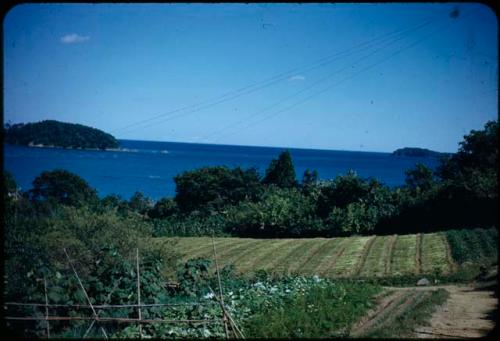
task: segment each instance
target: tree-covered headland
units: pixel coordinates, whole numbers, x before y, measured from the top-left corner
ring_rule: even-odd
[[[98,149],[119,148],[119,142],[111,135],[100,130],[79,124],[67,123],[51,120],[45,120],[40,122],[34,123],[7,125],[4,128],[5,143],[29,146],[49,146],[67,148],[92,149]]]

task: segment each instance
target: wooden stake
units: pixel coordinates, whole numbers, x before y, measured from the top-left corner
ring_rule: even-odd
[[[185,323],[189,324],[196,323],[205,324],[216,323],[220,323],[220,319],[214,319],[210,320],[208,319],[192,320],[188,319],[180,320],[149,319],[144,319],[140,320],[135,318],[111,318],[105,317],[99,318],[98,316],[97,320],[99,323],[104,322],[132,323],[167,323],[178,324]],[[97,319],[93,317],[77,316],[50,316],[46,319],[44,316],[36,317],[14,317],[8,316],[6,317],[2,317],[6,320],[32,321],[37,320],[42,320],[65,321],[80,320],[89,321]]]
[[[227,323],[227,319],[224,307],[224,303],[223,296],[221,281],[219,271],[217,258],[215,245],[214,238],[212,235],[212,241],[214,256],[215,263],[216,267],[216,271],[218,279],[218,283],[220,296],[220,302],[223,315],[223,320],[225,331],[226,339],[230,338],[229,337],[229,333]]]
[[[232,327],[235,332],[236,337],[237,336],[236,332],[238,332],[243,339],[245,339],[245,336],[244,335],[238,327],[230,314],[224,306],[223,308],[226,315],[228,317]],[[212,288],[209,285],[209,288],[214,295],[216,295],[215,294]],[[215,296],[217,300],[219,300],[217,296]]]
[[[64,247],[64,252],[72,269],[87,300],[92,310],[94,318],[95,319],[97,320],[98,318],[97,314],[94,308],[86,291],[77,273],[65,248]],[[107,335],[105,331],[101,325],[100,328],[106,339],[108,339]]]
[[[137,281],[137,285],[138,305],[138,316],[139,322],[141,319],[141,309],[140,304],[141,306],[140,297],[140,284],[139,259],[139,255],[138,248],[136,248],[136,261]],[[142,339],[142,324],[139,323],[139,329],[140,339]]]
[[[50,336],[50,330],[48,316],[48,301],[47,288],[46,279],[44,275],[44,284],[45,300],[46,304],[45,309],[46,323],[47,337],[49,340]]]
[[[113,288],[108,295],[106,299],[105,304],[107,304],[108,303],[110,299],[112,294],[118,286],[118,285],[122,279],[122,277],[120,277],[116,282]],[[96,320],[94,319],[84,334],[82,338],[85,338],[92,328],[95,323]],[[99,317],[99,314],[104,310],[100,310],[97,314]]]

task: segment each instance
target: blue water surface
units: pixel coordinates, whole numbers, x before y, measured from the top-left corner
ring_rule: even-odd
[[[30,189],[32,181],[43,171],[61,168],[76,173],[87,181],[92,187],[96,188],[101,197],[114,193],[128,199],[134,192],[139,191],[156,200],[163,197],[175,195],[175,184],[172,177],[182,172],[205,166],[225,165],[231,167],[240,166],[244,168],[254,167],[263,175],[272,159],[277,157],[284,148],[182,143],[120,140],[122,151],[69,150],[56,148],[42,148],[4,145],[4,168],[12,173],[18,185],[24,190]],[[391,187],[404,184],[405,170],[413,167],[417,162],[422,163],[434,169],[439,163],[438,159],[432,158],[394,156],[389,153],[299,149],[290,149],[298,179],[301,180],[303,172],[307,169],[317,169],[320,179],[329,179],[353,169],[362,177],[374,177]]]

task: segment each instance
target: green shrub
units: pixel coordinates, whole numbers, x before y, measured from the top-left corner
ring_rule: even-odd
[[[272,160],[269,166],[266,170],[265,176],[262,181],[263,184],[270,185],[274,185],[281,188],[292,188],[298,185],[297,181],[294,167],[290,152],[287,150],[279,154],[278,159]]]
[[[206,213],[213,211],[217,212],[222,210],[224,206],[236,204],[243,200],[255,200],[258,196],[262,189],[259,176],[255,169],[244,170],[239,167],[234,169],[230,169],[224,166],[222,167],[207,167],[185,172],[174,177],[176,185],[176,193],[175,200],[181,212],[188,213],[197,210]]]
[[[283,303],[272,305],[248,319],[244,325],[244,330],[247,337],[256,338],[323,338],[344,337],[348,336],[352,325],[358,318],[366,313],[369,308],[373,306],[373,298],[381,289],[377,286],[355,283],[343,284],[334,282],[323,286],[311,286],[306,290],[297,293],[285,299]]]
[[[322,222],[319,218],[315,217],[314,210],[315,209],[313,200],[309,197],[304,196],[298,189],[282,189],[271,185],[263,194],[259,202],[253,202],[245,201],[228,209],[226,217],[226,225],[229,231],[239,236],[269,237],[300,236],[311,236],[318,235],[322,228]]]
[[[60,204],[74,206],[81,206],[87,204],[95,204],[98,200],[97,193],[94,189],[90,187],[86,181],[77,175],[65,170],[58,169],[56,170],[42,172],[40,176],[36,177],[33,183],[33,187],[30,192],[33,200],[50,200]]]

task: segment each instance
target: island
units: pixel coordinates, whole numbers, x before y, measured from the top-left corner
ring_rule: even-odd
[[[444,153],[438,152],[423,148],[409,147],[404,147],[406,148],[402,148],[395,150],[391,155],[398,156],[421,157],[438,157],[438,158],[449,155],[449,153]]]
[[[5,125],[4,130],[4,142],[10,144],[38,147],[56,147],[76,149],[95,149],[102,150],[119,148],[119,143],[115,137],[98,129],[79,124],[67,123],[54,120],[45,120],[34,123],[20,123],[12,125]]]

